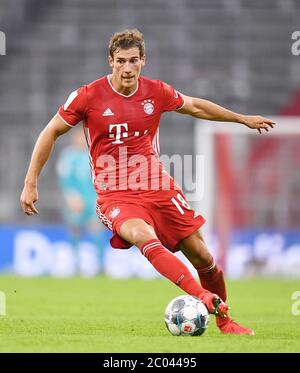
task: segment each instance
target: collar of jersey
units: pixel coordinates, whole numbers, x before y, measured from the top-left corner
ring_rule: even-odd
[[[107,75],[107,80],[110,86],[114,92],[123,97],[128,98],[132,96],[138,91],[139,85],[139,78],[137,82],[137,87],[135,91],[129,95],[125,95],[121,93],[116,90],[115,89],[112,84],[110,80],[110,76],[112,75]]]

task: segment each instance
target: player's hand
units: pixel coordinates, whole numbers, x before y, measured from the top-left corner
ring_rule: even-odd
[[[30,216],[33,215],[38,214],[38,211],[34,205],[35,201],[36,203],[38,199],[38,191],[36,186],[25,184],[25,185],[21,194],[20,201],[21,207],[24,213]]]
[[[249,128],[253,129],[257,129],[260,134],[262,133],[262,130],[264,130],[268,132],[271,128],[274,128],[275,124],[276,123],[271,120],[261,116],[243,116],[243,121],[241,122]]]

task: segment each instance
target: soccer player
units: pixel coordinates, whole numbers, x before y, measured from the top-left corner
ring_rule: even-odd
[[[167,173],[159,159],[158,128],[161,115],[165,112],[172,111],[214,121],[236,122],[259,131],[268,130],[274,126],[272,120],[259,116],[249,116],[235,113],[206,100],[183,95],[164,82],[140,76],[142,68],[145,64],[145,46],[143,36],[137,29],[117,33],[112,36],[109,45],[109,63],[112,73],[74,91],[41,133],[35,145],[20,200],[23,211],[28,215],[38,214],[35,203],[38,199],[38,177],[51,152],[56,139],[82,121],[90,154],[91,169],[95,188],[98,195],[96,210],[100,219],[113,233],[111,244],[113,248],[126,249],[134,244],[159,272],[187,293],[197,297],[203,301],[210,313],[215,314],[217,325],[222,333],[235,334],[253,334],[253,331],[238,324],[229,317],[228,312],[226,288],[222,271],[215,262],[207,247],[199,229],[205,222],[204,218],[191,209],[181,189]],[[194,278],[188,268],[172,253],[180,249],[197,270],[202,286]]]
[[[95,209],[95,204],[97,196],[95,192],[91,178],[89,163],[89,155],[87,150],[85,138],[81,129],[76,127],[72,132],[71,140],[69,145],[63,149],[59,155],[56,167],[59,188],[63,198],[63,202],[61,206],[63,217],[69,232],[70,239],[73,247],[78,256],[78,252],[79,244],[87,233],[98,250],[98,256],[102,267],[104,260],[102,240],[99,231],[103,227],[98,218]],[[97,266],[94,269],[95,272]]]

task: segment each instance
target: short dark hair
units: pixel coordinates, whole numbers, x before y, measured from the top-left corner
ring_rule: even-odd
[[[109,53],[112,58],[114,58],[114,52],[119,49],[128,49],[136,47],[138,48],[140,53],[140,57],[143,57],[145,54],[145,44],[144,40],[143,35],[138,29],[134,29],[128,30],[128,29],[123,31],[115,33],[111,38],[109,44]]]

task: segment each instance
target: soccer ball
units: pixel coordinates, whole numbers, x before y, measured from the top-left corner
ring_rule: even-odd
[[[177,336],[199,336],[203,334],[208,327],[209,321],[209,314],[207,309],[203,302],[194,296],[186,295],[175,297],[167,306],[165,312],[164,318],[166,326],[168,330],[172,335]]]

